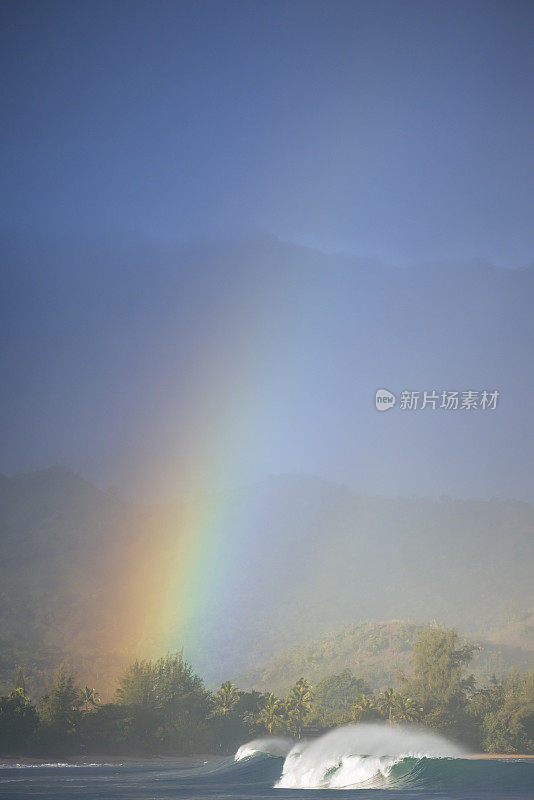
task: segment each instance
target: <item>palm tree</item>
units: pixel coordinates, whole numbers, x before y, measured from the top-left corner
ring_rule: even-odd
[[[16,685],[15,689],[20,695],[25,696],[26,692],[26,688],[24,676],[22,667],[19,666],[17,672]]]
[[[269,734],[272,735],[273,730],[273,726],[275,726],[283,720],[285,708],[282,700],[278,698],[271,692],[267,696],[264,704],[259,713],[257,718],[260,723],[264,725]]]
[[[89,706],[96,706],[99,701],[99,697],[95,690],[86,686],[81,690],[80,701],[85,705],[85,709],[86,713],[89,709]]]
[[[357,698],[352,707],[352,718],[356,721],[363,721],[371,719],[376,719],[377,715],[377,707],[374,698],[368,695],[363,694]]]
[[[393,688],[389,687],[380,694],[378,700],[378,706],[383,716],[387,718],[390,726],[392,725],[392,714],[395,703],[396,694]]]
[[[229,715],[239,701],[240,697],[240,693],[236,686],[230,681],[228,680],[222,683],[220,688],[213,697],[213,701],[215,708],[215,713],[224,716]]]
[[[420,721],[423,710],[412,698],[397,694],[395,698],[393,709],[393,714],[395,721],[402,722],[416,722]]]
[[[290,717],[294,724],[296,736],[300,739],[304,719],[311,709],[312,696],[310,683],[301,677],[292,688],[286,702],[286,707]]]

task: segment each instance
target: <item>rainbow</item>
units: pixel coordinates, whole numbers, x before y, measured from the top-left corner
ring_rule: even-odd
[[[266,475],[254,471],[258,462],[275,466],[275,453],[297,408],[306,353],[306,329],[301,329],[289,297],[284,302],[274,279],[269,291],[259,292],[251,316],[260,322],[260,333],[247,338],[229,310],[223,310],[210,335],[195,343],[185,385],[167,382],[168,392],[156,398],[146,438],[158,443],[158,455],[153,464],[154,474],[148,492],[162,499],[185,493],[196,485],[207,487],[201,494],[191,494],[186,501],[174,506],[165,505],[141,512],[137,530],[126,537],[127,545],[108,558],[113,562],[109,606],[119,622],[114,626],[110,644],[124,654],[154,657],[183,648],[186,657],[210,649],[212,632],[218,627],[217,617],[231,618],[242,613],[240,606],[255,589],[246,582],[246,570],[263,545],[256,533],[265,508],[239,505],[239,487],[251,485]],[[272,323],[285,332],[283,352],[273,350],[271,332],[267,324],[277,302],[278,311]]]
[[[326,339],[324,326],[313,327],[328,310],[333,294],[333,275],[313,264],[308,269],[252,270],[248,276],[239,275],[239,287],[216,286],[217,303],[203,318],[202,332],[196,340],[184,343],[187,359],[181,351],[176,362],[155,360],[160,370],[144,437],[155,456],[148,455],[140,486],[164,505],[139,513],[138,528],[112,558],[110,606],[120,623],[114,626],[113,644],[123,653],[155,657],[180,648],[195,667],[200,652],[216,659],[223,626],[228,633],[224,646],[231,648],[232,629],[269,587],[258,585],[263,548],[269,546],[264,500],[249,490],[247,503],[240,501],[240,487],[252,486],[283,468],[288,472],[316,471],[319,475],[331,443],[319,436],[310,437],[310,425],[318,431],[329,429],[333,407],[332,386],[333,380],[331,358],[332,339]],[[322,566],[317,554],[308,579]],[[172,507],[167,504],[171,497],[187,498]],[[336,316],[330,334],[338,341]],[[228,303],[220,303],[228,290]]]

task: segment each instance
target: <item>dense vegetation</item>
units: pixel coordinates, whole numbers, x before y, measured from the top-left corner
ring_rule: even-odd
[[[303,673],[315,684],[326,674],[347,668],[369,680],[375,690],[392,681],[413,648],[413,632],[392,629],[386,636],[375,628],[349,629],[368,620],[436,620],[478,639],[489,639],[497,627],[506,627],[510,615],[534,607],[531,566],[534,555],[534,507],[514,501],[425,500],[418,498],[380,498],[354,494],[343,487],[309,476],[284,476],[210,498],[210,507],[219,527],[225,554],[241,553],[233,564],[216,557],[210,563],[209,596],[189,622],[190,637],[180,619],[165,619],[165,646],[177,644],[211,685],[233,674],[241,684],[284,692]],[[66,658],[85,684],[98,686],[103,697],[110,698],[120,674],[135,657],[149,658],[162,651],[161,641],[154,641],[154,629],[169,586],[163,586],[162,598],[150,593],[159,587],[182,534],[183,519],[202,519],[202,506],[146,507],[121,502],[113,492],[103,492],[66,469],[54,468],[8,478],[0,476],[0,523],[2,547],[0,570],[0,692],[9,693],[17,664],[24,663],[29,692],[37,697],[45,691],[59,662]],[[480,681],[506,672],[512,664],[525,669],[525,649],[534,652],[534,627],[529,638],[501,639],[486,670],[472,666]],[[328,635],[320,667],[315,668],[315,656],[288,664],[276,663],[288,650]],[[393,640],[398,632],[403,650]],[[348,657],[335,654],[345,647]],[[264,676],[258,668],[267,665]]]
[[[289,734],[298,738],[310,726],[325,729],[353,721],[385,720],[389,725],[420,723],[466,743],[472,748],[507,753],[534,752],[534,667],[522,674],[513,670],[506,678],[478,688],[472,675],[467,673],[476,645],[461,641],[456,631],[434,626],[419,631],[413,650],[413,671],[399,674],[397,688],[389,687],[375,694],[364,679],[347,670],[325,677],[312,687],[306,679],[300,677],[283,698],[271,692],[241,691],[230,681],[225,681],[216,692],[208,691],[181,654],[170,654],[156,661],[135,661],[120,678],[113,702],[102,703],[94,689],[77,686],[74,675],[62,664],[58,670],[53,685],[35,706],[27,692],[22,669],[18,670],[15,689],[0,699],[0,751],[1,755],[37,754],[75,755],[84,754],[180,754],[233,751],[240,743],[261,734]]]
[[[327,675],[348,670],[366,681],[375,693],[394,682],[399,672],[410,668],[413,648],[417,638],[424,629],[425,625],[401,620],[369,621],[344,626],[306,642],[297,643],[260,666],[254,666],[238,676],[240,683],[283,693],[303,673],[315,685]],[[487,684],[493,676],[503,677],[515,666],[523,671],[528,669],[534,659],[534,614],[530,612],[510,613],[505,624],[497,628],[491,639],[474,639],[476,646],[470,668],[479,683]]]

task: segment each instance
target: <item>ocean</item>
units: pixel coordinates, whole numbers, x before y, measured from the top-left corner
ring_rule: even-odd
[[[154,800],[176,798],[191,800],[242,800],[294,800],[299,797],[343,799],[349,797],[398,800],[503,800],[510,798],[521,800],[534,797],[534,762],[526,759],[478,759],[465,756],[461,749],[432,734],[423,733],[406,737],[401,731],[390,732],[376,726],[357,726],[349,729],[340,729],[310,742],[294,743],[284,739],[262,739],[243,745],[234,756],[206,760],[198,759],[167,761],[129,761],[122,763],[5,763],[0,769],[0,797],[15,800],[34,798],[41,800]]]

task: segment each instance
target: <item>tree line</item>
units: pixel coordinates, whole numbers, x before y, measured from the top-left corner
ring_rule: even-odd
[[[14,691],[0,698],[0,755],[39,754],[180,754],[232,752],[240,743],[262,735],[288,735],[299,738],[310,728],[321,731],[347,723],[382,720],[388,724],[422,724],[468,745],[475,750],[508,753],[534,753],[534,667],[525,673],[513,672],[480,688],[467,670],[476,647],[460,641],[457,631],[431,626],[420,633],[413,648],[413,672],[398,675],[398,685],[374,694],[364,680],[347,670],[321,679],[313,688],[305,678],[299,678],[284,698],[271,692],[243,691],[228,679],[215,691],[208,690],[179,652],[154,660],[135,661],[121,677],[112,702],[102,703],[94,688],[77,686],[74,674],[62,663],[50,690],[35,704],[27,693],[22,669],[18,670]]]

